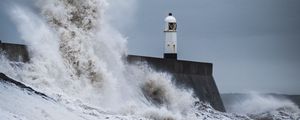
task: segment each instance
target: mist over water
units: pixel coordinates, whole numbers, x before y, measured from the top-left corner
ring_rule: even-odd
[[[295,109],[297,109],[297,107],[294,103],[287,99],[283,98],[277,98],[273,96],[269,95],[260,95],[257,93],[253,93],[251,94],[250,94],[241,100],[237,100],[228,110],[228,112],[241,113],[239,114],[256,113],[261,113],[270,111],[275,110],[282,107],[289,107]],[[242,108],[244,109],[241,109]]]
[[[12,19],[16,24],[23,40],[24,40],[29,49],[31,59],[29,63],[19,63],[22,65],[15,65],[1,56],[0,62],[1,66],[0,70],[7,75],[28,85],[48,95],[56,101],[57,112],[50,107],[47,102],[39,102],[39,99],[33,96],[24,95],[24,98],[36,101],[39,105],[31,105],[44,110],[53,119],[61,118],[61,114],[67,114],[65,119],[101,119],[106,116],[121,116],[113,119],[154,119],[158,120],[171,119],[251,119],[247,116],[239,115],[228,113],[223,113],[216,111],[208,104],[201,102],[193,96],[192,91],[178,88],[172,83],[170,74],[153,71],[146,63],[138,63],[134,65],[127,64],[124,60],[127,54],[127,41],[123,35],[118,32],[113,24],[114,18],[125,22],[132,18],[120,17],[115,17],[111,15],[118,5],[124,5],[124,2],[111,0],[36,0],[34,3],[39,12],[37,13],[17,2],[11,4],[10,14]],[[28,119],[36,117],[35,119],[46,119],[40,114],[34,115],[21,110],[16,111],[8,108],[8,112],[0,108],[0,111],[16,114],[21,118]],[[122,8],[130,8],[136,2],[132,0]],[[25,101],[29,110],[36,111],[36,109],[30,107],[29,101]],[[252,113],[254,111],[245,109],[244,114]],[[22,94],[12,89],[7,89],[13,93]],[[247,101],[244,105],[238,105],[244,108],[248,108]],[[13,99],[19,99],[15,96],[10,96]],[[3,91],[7,87],[1,87]],[[281,104],[279,101],[273,104]],[[77,114],[81,115],[80,117],[72,114]],[[274,106],[277,108],[283,106]],[[3,94],[4,97],[9,95]],[[295,108],[296,112],[299,108]]]
[[[231,104],[227,105],[227,112],[239,114],[246,114],[256,119],[285,119],[300,119],[300,110],[298,106],[290,100],[284,97],[280,97],[268,94],[261,94],[254,92],[253,92],[249,94],[244,94],[244,96],[241,96],[234,99],[231,103]]]

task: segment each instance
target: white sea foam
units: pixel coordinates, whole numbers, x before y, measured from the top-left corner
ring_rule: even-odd
[[[80,0],[76,1],[62,0],[53,1],[51,0],[40,0],[35,3],[41,12],[41,14],[35,14],[28,8],[15,4],[12,8],[12,12],[11,16],[16,23],[22,38],[29,47],[31,58],[30,63],[23,65],[18,75],[23,82],[45,93],[67,105],[83,103],[110,111],[125,114],[131,114],[144,115],[148,117],[157,116],[152,114],[161,114],[161,119],[165,115],[158,111],[163,111],[171,116],[180,116],[186,113],[196,100],[190,91],[177,89],[171,82],[171,78],[168,74],[155,72],[145,65],[128,65],[123,60],[127,52],[126,41],[122,35],[111,26],[105,17],[107,17],[106,10],[110,4],[108,1],[100,0]],[[149,93],[154,92],[147,89],[159,90],[163,90],[163,94],[155,97],[164,99],[164,102],[159,105],[154,105],[155,101],[150,100],[153,96],[148,96],[143,92],[148,91]],[[13,70],[9,72],[3,71],[9,75],[16,71]],[[149,87],[144,87],[147,83]]]
[[[261,94],[253,92],[250,94],[248,94],[242,98],[238,99],[240,100],[235,100],[231,106],[230,104],[228,108],[228,112],[230,112],[240,114],[246,114],[252,117],[253,118],[265,118],[271,119],[269,118],[278,119],[300,119],[300,110],[298,106],[294,103],[291,101],[283,97],[276,97],[272,95],[262,94]]]

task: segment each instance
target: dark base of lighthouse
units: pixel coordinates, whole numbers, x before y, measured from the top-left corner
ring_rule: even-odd
[[[167,59],[176,59],[177,61],[177,54],[175,53],[164,53],[164,58]]]

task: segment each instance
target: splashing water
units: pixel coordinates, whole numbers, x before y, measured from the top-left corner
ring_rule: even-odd
[[[111,116],[136,116],[131,118],[121,117],[116,117],[113,119],[154,119],[158,120],[187,119],[250,119],[249,117],[240,115],[219,112],[214,110],[208,104],[200,102],[192,96],[192,92],[188,90],[178,89],[171,81],[171,76],[166,73],[160,73],[152,70],[147,64],[141,63],[137,65],[132,65],[126,64],[123,60],[127,53],[126,45],[127,41],[109,22],[107,11],[111,2],[117,1],[95,0],[38,0],[34,2],[40,12],[37,14],[28,8],[15,4],[11,9],[11,16],[17,26],[22,38],[28,46],[31,59],[29,63],[25,63],[20,66],[13,65],[2,57],[0,61],[1,66],[0,70],[6,74],[21,81],[53,98],[61,106],[63,106],[63,111],[59,116],[67,111],[73,111],[69,118],[65,115],[66,119],[103,119],[103,114]],[[21,114],[20,118],[27,117],[31,115]],[[50,112],[53,119],[57,118],[53,112]],[[15,115],[8,112],[7,117]],[[39,106],[48,106],[43,102]],[[0,109],[1,114],[7,111]],[[76,117],[73,113],[81,115]],[[47,119],[42,117],[38,119]]]
[[[265,95],[256,93],[252,93],[238,100],[237,100],[227,109],[228,111],[229,112],[241,114],[248,114],[251,118],[258,119],[281,119],[279,120],[287,119],[285,120],[294,119],[300,119],[300,109],[294,103],[287,99],[283,97],[281,98],[270,95]]]
[[[22,68],[16,68],[6,73],[53,97],[65,104],[79,104],[83,103],[113,112],[125,114],[131,114],[152,117],[152,114],[162,114],[158,111],[165,111],[162,113],[168,113],[168,119],[171,116],[181,116],[182,113],[186,113],[193,104],[196,99],[192,97],[191,92],[183,92],[171,84],[170,78],[167,74],[154,72],[144,64],[139,67],[125,64],[123,60],[126,53],[126,39],[107,23],[105,11],[109,3],[103,0],[79,0],[75,1],[69,0],[41,0],[35,2],[42,14],[36,14],[28,9],[18,5],[14,5],[12,9],[12,19],[16,22],[22,38],[24,39],[29,48],[31,59],[30,63],[24,64]],[[167,101],[158,106],[153,105],[154,102],[146,98],[144,92],[151,93],[150,88],[144,87],[147,83],[151,83],[151,89],[164,89],[164,94],[155,97],[162,97]],[[174,102],[175,96],[182,96],[180,101]],[[16,69],[22,69],[16,75]],[[160,115],[163,119],[164,114]]]

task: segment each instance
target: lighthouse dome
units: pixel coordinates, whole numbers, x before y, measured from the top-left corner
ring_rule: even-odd
[[[168,15],[165,19],[165,22],[170,23],[176,23],[176,19],[173,15],[172,17],[172,13],[169,13],[169,17]]]

